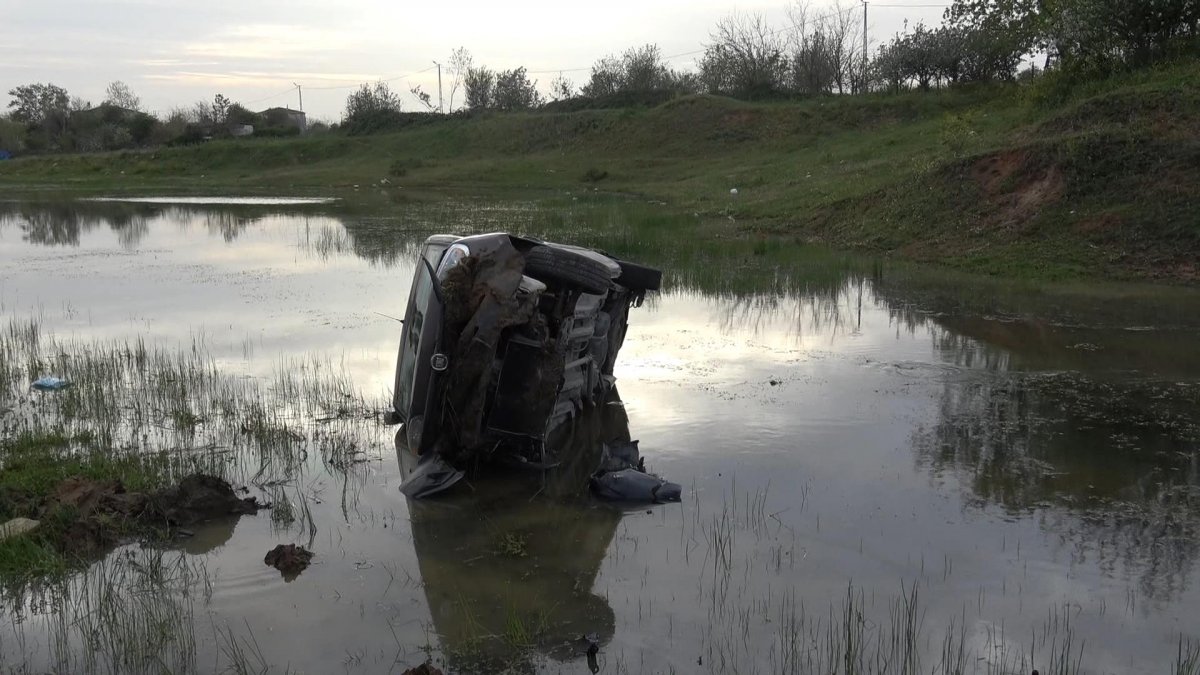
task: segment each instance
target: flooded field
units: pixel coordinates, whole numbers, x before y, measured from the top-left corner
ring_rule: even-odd
[[[712,226],[658,205],[611,201],[489,202],[422,200],[365,208],[346,201],[0,202],[0,434],[58,433],[65,457],[89,447],[156,477],[215,472],[274,508],[203,526],[168,544],[121,543],[84,569],[40,579],[6,579],[0,617],[0,672],[399,672],[428,660],[448,672],[778,673],[1197,673],[1200,661],[1200,292],[1146,287],[1034,288],[836,255],[774,240],[698,241],[691,233]],[[403,459],[380,415],[388,408],[399,330],[417,245],[429,234],[503,229],[598,246],[666,270],[666,289],[635,311],[616,372],[622,402],[582,415],[561,442],[588,447],[619,437],[637,439],[651,469],[684,486],[683,503],[620,511],[582,495],[516,480],[479,481],[442,498],[410,503],[399,493]],[[313,564],[293,578],[264,565],[264,553],[281,542],[302,544],[314,552]],[[44,374],[68,377],[76,384],[60,392],[30,392],[29,381]]]

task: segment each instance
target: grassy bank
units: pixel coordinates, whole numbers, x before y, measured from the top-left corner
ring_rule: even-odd
[[[175,191],[351,194],[373,188],[396,197],[428,190],[622,193],[664,202],[677,211],[725,221],[725,228],[892,254],[976,271],[1042,279],[1098,276],[1195,282],[1200,251],[1200,225],[1191,205],[1200,183],[1200,68],[1191,64],[1118,77],[1061,94],[1046,84],[982,87],[950,91],[754,104],[707,96],[681,98],[652,109],[510,114],[450,120],[396,133],[364,137],[329,135],[292,139],[211,142],[200,146],[101,155],[34,158],[0,163],[0,187],[27,189],[80,189],[113,192]]]
[[[0,539],[0,592],[80,567],[129,539],[158,539],[175,534],[176,527],[253,510],[241,508],[227,485],[218,490],[196,476],[223,478],[234,485],[258,487],[261,495],[282,507],[272,518],[287,518],[291,511],[282,487],[304,472],[309,456],[334,475],[344,475],[357,465],[363,429],[374,424],[374,412],[335,365],[320,361],[280,364],[278,372],[267,381],[248,379],[220,370],[201,341],[180,349],[155,348],[142,343],[61,340],[43,332],[37,321],[14,320],[0,328],[0,524],[19,517],[39,522],[34,530]],[[58,391],[34,391],[29,384],[49,371],[61,376],[71,384]],[[189,512],[193,503],[213,513]]]

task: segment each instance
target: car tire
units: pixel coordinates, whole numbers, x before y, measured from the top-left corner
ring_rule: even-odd
[[[657,291],[661,289],[662,275],[661,270],[656,269],[630,262],[617,260],[622,272],[616,282],[629,289],[636,291]]]
[[[607,292],[611,285],[610,271],[603,263],[568,250],[539,245],[532,248],[525,254],[525,267],[528,275],[541,280],[557,282],[577,287],[588,293],[603,294]]]

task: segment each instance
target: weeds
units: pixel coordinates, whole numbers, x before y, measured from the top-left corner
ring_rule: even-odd
[[[265,675],[271,669],[258,644],[248,623],[246,627],[247,636],[243,637],[236,635],[230,627],[216,629],[220,642],[220,649],[229,664],[227,670],[238,675]]]
[[[298,481],[306,470],[310,448],[319,454],[327,471],[351,483],[350,471],[364,461],[361,423],[373,421],[373,409],[355,391],[339,366],[316,359],[280,365],[280,372],[266,383],[220,372],[199,338],[186,349],[172,351],[151,347],[141,340],[116,343],[62,341],[43,334],[39,322],[13,320],[0,333],[0,398],[7,412],[0,421],[0,517],[42,518],[43,525],[32,533],[0,542],[0,574],[6,583],[22,584],[38,577],[70,570],[73,562],[55,548],[56,520],[43,511],[43,498],[64,479],[73,476],[100,481],[119,480],[129,491],[150,492],[196,472],[219,476],[233,483],[272,486]],[[271,522],[286,528],[299,517],[311,539],[316,526],[301,496],[300,515],[284,497]],[[49,371],[73,382],[68,389],[47,393],[31,391],[28,383]],[[336,435],[314,420],[330,417],[345,421]]]
[[[608,172],[594,167],[590,167],[582,174],[582,180],[585,182],[598,182],[608,178]]]
[[[1196,640],[1180,635],[1178,641],[1177,654],[1173,670],[1173,675],[1200,675],[1200,640]]]
[[[70,577],[64,573],[82,569],[53,544],[56,531],[74,521],[64,509],[44,512],[41,499],[67,476],[120,481],[130,490],[151,490],[169,485],[182,476],[200,471],[243,484],[252,478],[268,488],[275,505],[272,526],[288,528],[299,522],[311,545],[317,526],[304,490],[296,489],[292,500],[283,485],[320,466],[352,483],[351,469],[360,464],[364,423],[374,425],[373,408],[356,395],[338,366],[312,359],[264,383],[220,372],[198,339],[188,349],[173,351],[149,347],[144,342],[112,343],[62,341],[43,334],[37,321],[11,321],[0,334],[0,398],[7,412],[0,419],[0,517],[41,517],[41,525],[31,533],[0,541],[0,575],[16,622],[35,621],[54,638],[49,669],[58,672],[196,672],[195,599],[207,599],[213,588],[202,559],[153,548],[124,548]],[[232,672],[266,672],[267,661],[248,626],[245,638],[226,628],[215,628],[220,652]],[[71,388],[49,394],[31,391],[27,383],[49,371],[73,381]],[[314,420],[332,415],[343,421],[331,443],[328,426]],[[308,465],[310,448],[322,465]],[[27,618],[22,607],[42,607]]]

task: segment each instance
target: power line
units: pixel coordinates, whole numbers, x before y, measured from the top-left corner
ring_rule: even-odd
[[[431,66],[424,69],[416,71],[410,73],[389,78],[385,78],[377,81],[386,82],[391,82],[407,78],[433,70],[438,66]],[[356,83],[347,85],[315,86],[309,86],[309,90],[326,90],[349,89],[359,87],[362,83],[358,82]]]
[[[243,105],[249,106],[292,93],[298,89],[300,85],[294,84],[287,89],[273,94],[240,103]],[[319,86],[306,86],[311,90],[326,90],[349,89],[358,87],[362,84],[360,83],[345,85]],[[380,80],[383,82],[390,82],[407,78],[419,74],[433,70],[436,66],[431,67],[410,73]]]
[[[244,102],[243,105],[250,105],[291,93],[295,88],[294,86],[281,92],[253,100]]]

